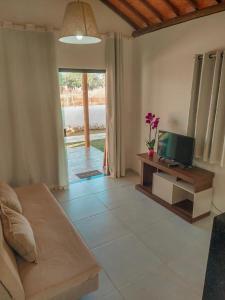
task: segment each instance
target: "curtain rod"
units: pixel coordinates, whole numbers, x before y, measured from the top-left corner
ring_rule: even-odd
[[[0,21],[0,28],[12,29],[16,30],[29,31],[35,31],[48,32],[52,32],[57,34],[60,30],[60,28],[48,25],[44,25],[29,23],[15,23],[11,21]],[[135,39],[130,35],[121,33],[122,37],[128,40],[133,39]],[[102,38],[110,36],[113,32],[105,32],[100,34]]]
[[[216,57],[216,53],[209,53],[209,58],[215,58]],[[201,59],[199,60],[203,59],[203,54],[199,54],[201,55],[198,55],[198,59]],[[222,51],[221,56],[222,58],[224,56]]]
[[[58,28],[48,25],[41,25],[30,23],[15,23],[11,21],[0,21],[0,28],[7,29],[19,30],[24,31],[33,31],[50,32],[55,32],[59,30]]]

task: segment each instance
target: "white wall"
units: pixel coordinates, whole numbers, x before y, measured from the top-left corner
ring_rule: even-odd
[[[57,56],[58,66],[61,68],[87,69],[105,69],[105,42],[104,39],[101,43],[92,45],[76,45],[64,44],[60,42],[56,42]]]
[[[131,117],[134,122],[130,128],[131,135],[129,140],[132,151],[129,160],[130,166],[139,171],[139,165],[135,155],[136,153],[146,151],[145,142],[147,135],[147,129],[144,122],[144,116],[146,112],[151,111],[157,114],[161,118],[160,127],[163,129],[185,134],[187,130],[188,116],[190,101],[191,90],[194,61],[194,54],[201,53],[220,48],[225,48],[225,12],[206,17],[161,30],[135,39],[134,45],[135,56],[133,73],[135,78],[134,83],[133,96],[132,105],[133,109]],[[216,168],[206,165],[205,167],[216,171],[214,202],[221,209],[225,211],[225,170],[218,167]]]

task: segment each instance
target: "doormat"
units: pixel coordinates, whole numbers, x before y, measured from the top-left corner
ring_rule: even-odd
[[[80,179],[84,179],[89,178],[94,176],[98,176],[103,174],[103,173],[97,170],[91,170],[93,171],[89,171],[81,173],[76,174],[76,176],[80,178]]]

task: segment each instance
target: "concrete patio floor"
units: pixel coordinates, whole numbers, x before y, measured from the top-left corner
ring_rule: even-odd
[[[97,171],[103,172],[103,167],[104,153],[94,147],[87,148],[83,146],[79,147],[70,148],[72,147],[66,147],[68,163],[68,168],[69,182],[71,183],[82,180],[76,175],[76,174],[94,170],[99,170]]]

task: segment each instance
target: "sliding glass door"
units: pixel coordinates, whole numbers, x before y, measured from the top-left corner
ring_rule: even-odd
[[[70,182],[78,181],[81,179],[89,179],[95,176],[101,176],[103,173],[103,166],[105,142],[106,130],[106,112],[105,89],[105,71],[85,70],[59,69],[59,77],[61,102],[64,124],[65,147],[67,152],[68,160],[68,170]]]

